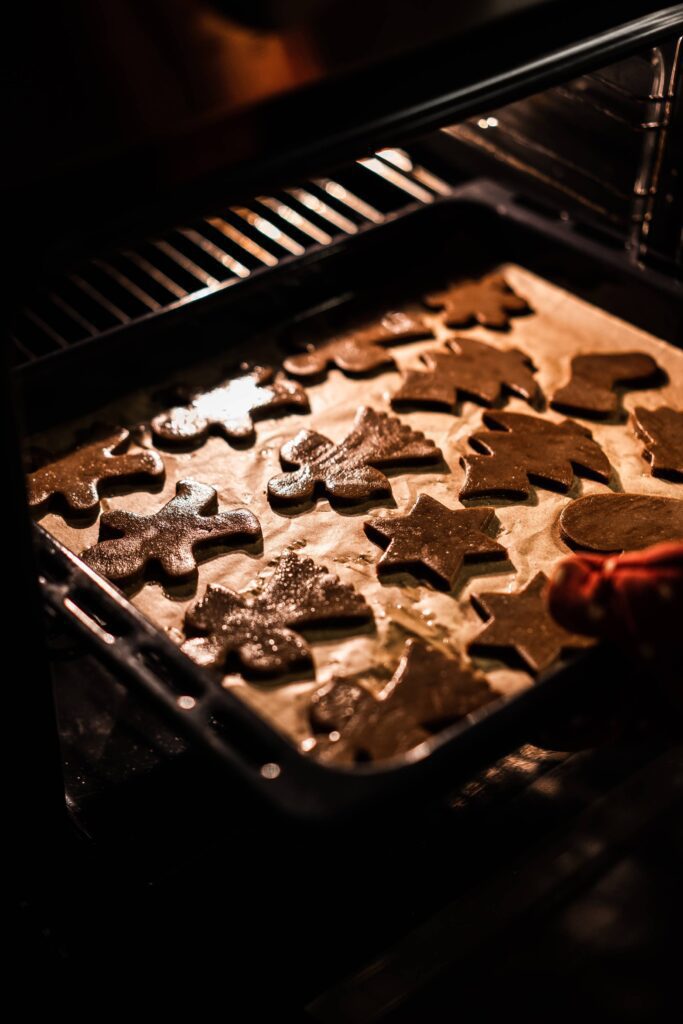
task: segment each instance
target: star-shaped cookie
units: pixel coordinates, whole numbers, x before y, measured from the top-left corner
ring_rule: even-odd
[[[512,594],[489,592],[472,596],[472,602],[479,613],[488,620],[486,626],[468,645],[468,651],[472,653],[508,655],[521,660],[533,674],[539,674],[555,662],[563,653],[589,646],[595,641],[567,631],[552,618],[545,599],[545,590],[548,580],[545,574],[539,572],[524,589]]]
[[[368,538],[382,546],[389,545],[377,564],[378,575],[394,571],[404,571],[426,578],[437,588],[447,590],[453,586],[464,563],[481,560],[506,559],[506,549],[485,533],[495,515],[494,509],[486,507],[452,510],[430,496],[421,494],[408,515],[395,517],[379,517],[368,520],[364,525]]]

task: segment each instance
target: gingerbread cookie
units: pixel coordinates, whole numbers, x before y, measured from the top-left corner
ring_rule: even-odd
[[[295,504],[311,500],[317,492],[326,492],[331,499],[349,504],[362,502],[375,496],[391,495],[390,481],[377,467],[437,462],[442,458],[440,449],[421,433],[415,432],[395,418],[368,408],[359,408],[352,431],[338,446],[322,435],[304,429],[280,449],[282,466],[293,470],[269,480],[268,495],[272,503]]]
[[[571,376],[569,382],[555,392],[549,404],[557,410],[588,418],[609,419],[618,417],[620,410],[618,391],[656,386],[666,379],[662,370],[651,356],[637,351],[614,354],[593,354],[575,356],[571,362]]]
[[[309,412],[308,398],[302,387],[271,368],[258,366],[242,376],[230,380],[208,391],[199,393],[186,405],[180,405],[167,410],[154,418],[151,425],[155,437],[168,444],[199,445],[205,441],[210,432],[220,434],[232,442],[251,441],[254,437],[254,418],[295,410]]]
[[[393,571],[405,571],[428,579],[436,587],[447,590],[454,585],[464,562],[507,558],[507,551],[485,532],[495,517],[495,511],[490,508],[462,509],[452,510],[430,496],[421,494],[408,515],[389,518],[373,518],[363,524],[368,537],[376,543],[387,548],[377,564],[378,576]]]
[[[460,463],[466,467],[465,483],[460,492],[460,499],[498,496],[523,500],[529,496],[532,484],[567,492],[577,474],[608,483],[610,472],[610,463],[587,429],[569,420],[558,423],[530,415],[507,412],[486,412],[483,418],[486,425],[497,429],[475,434],[469,439],[472,447],[485,454],[463,456]]]
[[[563,654],[589,646],[593,643],[591,639],[569,632],[559,625],[551,616],[545,596],[548,579],[545,574],[539,572],[526,587],[514,594],[489,592],[472,596],[471,601],[482,617],[490,620],[484,628],[468,645],[468,652],[498,655],[502,653],[520,659],[532,673],[537,674],[545,670]]]
[[[197,567],[194,550],[203,545],[229,540],[233,545],[241,545],[261,539],[260,523],[250,511],[242,509],[218,513],[217,491],[212,487],[189,479],[176,483],[176,496],[158,511],[150,515],[143,515],[121,510],[105,512],[100,519],[101,532],[119,534],[115,538],[102,540],[82,553],[81,558],[93,569],[113,581],[127,581],[138,577],[150,563],[158,565],[169,578],[178,579],[192,575]]]
[[[617,493],[584,496],[568,504],[561,513],[559,521],[561,535],[571,547],[583,550],[605,553],[639,550],[659,542],[683,539],[683,500],[661,496]]]
[[[399,312],[389,312],[385,316],[366,326],[343,334],[316,346],[308,346],[305,352],[285,359],[283,365],[285,370],[294,376],[306,379],[321,376],[329,367],[334,366],[348,374],[366,374],[385,366],[394,366],[394,359],[384,346],[412,341],[432,336],[433,332],[421,317]]]
[[[398,406],[407,404],[454,411],[458,400],[470,399],[486,405],[499,405],[504,394],[515,394],[537,406],[543,396],[533,376],[533,364],[525,354],[516,348],[503,350],[470,338],[455,338],[442,349],[427,352],[419,357],[425,367],[424,371],[408,371],[399,390],[392,399],[392,405]]]
[[[424,302],[430,308],[444,311],[444,321],[448,326],[462,327],[472,323],[478,323],[486,327],[497,329],[507,329],[510,325],[510,317],[531,312],[531,308],[526,300],[514,292],[500,273],[491,273],[478,280],[463,280],[442,291],[437,291],[424,296]]]
[[[636,407],[633,412],[632,419],[635,435],[646,443],[643,455],[651,464],[651,475],[675,481],[683,481],[683,411],[678,411],[668,407],[661,407],[656,410],[649,410],[642,407]]]
[[[38,469],[27,476],[28,503],[31,508],[38,508],[57,496],[62,498],[73,513],[92,513],[99,505],[101,484],[109,480],[129,480],[142,476],[158,479],[164,475],[164,464],[158,453],[146,450],[135,452],[127,451],[130,440],[129,430],[118,428],[102,439],[82,446],[70,453]]]
[[[312,660],[309,646],[298,631],[313,627],[367,623],[372,619],[372,613],[364,598],[309,558],[287,551],[278,560],[273,573],[260,592],[254,595],[239,593],[218,584],[209,585],[203,598],[190,607],[186,613],[185,628],[190,637],[182,644],[182,650],[200,665],[223,668],[230,655],[236,656],[245,672],[260,675],[278,675],[310,666]]]
[[[495,699],[496,695],[481,674],[421,640],[411,639],[406,642],[397,670],[376,698],[353,680],[335,679],[313,695],[309,714],[314,732],[327,735],[328,742],[319,742],[318,751],[324,760],[332,761],[382,759],[398,755],[425,740],[444,727],[462,718]]]

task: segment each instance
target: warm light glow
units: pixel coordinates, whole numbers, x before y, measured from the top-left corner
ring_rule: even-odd
[[[399,169],[405,172],[409,172],[413,170],[413,163],[409,156],[404,150],[392,149],[387,148],[378,151],[378,155],[391,163]]]

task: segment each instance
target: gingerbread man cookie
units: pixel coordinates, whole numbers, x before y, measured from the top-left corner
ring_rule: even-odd
[[[240,546],[261,539],[260,522],[246,508],[218,513],[217,491],[212,487],[189,479],[176,483],[176,495],[156,513],[147,516],[121,510],[105,512],[100,519],[101,532],[105,535],[113,533],[119,536],[102,540],[82,553],[81,558],[92,568],[112,581],[128,581],[139,577],[149,564],[157,564],[170,579],[180,579],[195,573],[197,565],[194,551],[201,546],[225,540]]]

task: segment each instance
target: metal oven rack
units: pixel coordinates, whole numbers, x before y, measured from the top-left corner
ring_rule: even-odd
[[[365,227],[381,224],[398,215],[409,205],[426,205],[451,192],[451,184],[402,149],[385,149],[359,160],[331,178],[318,178],[271,195],[261,195],[246,204],[228,208],[154,238],[147,239],[89,260],[51,283],[22,310],[14,323],[12,357],[15,366],[23,368],[59,355],[65,350],[95,341],[217,295],[241,281],[274,268],[287,258],[300,258],[312,250],[358,233]]]

